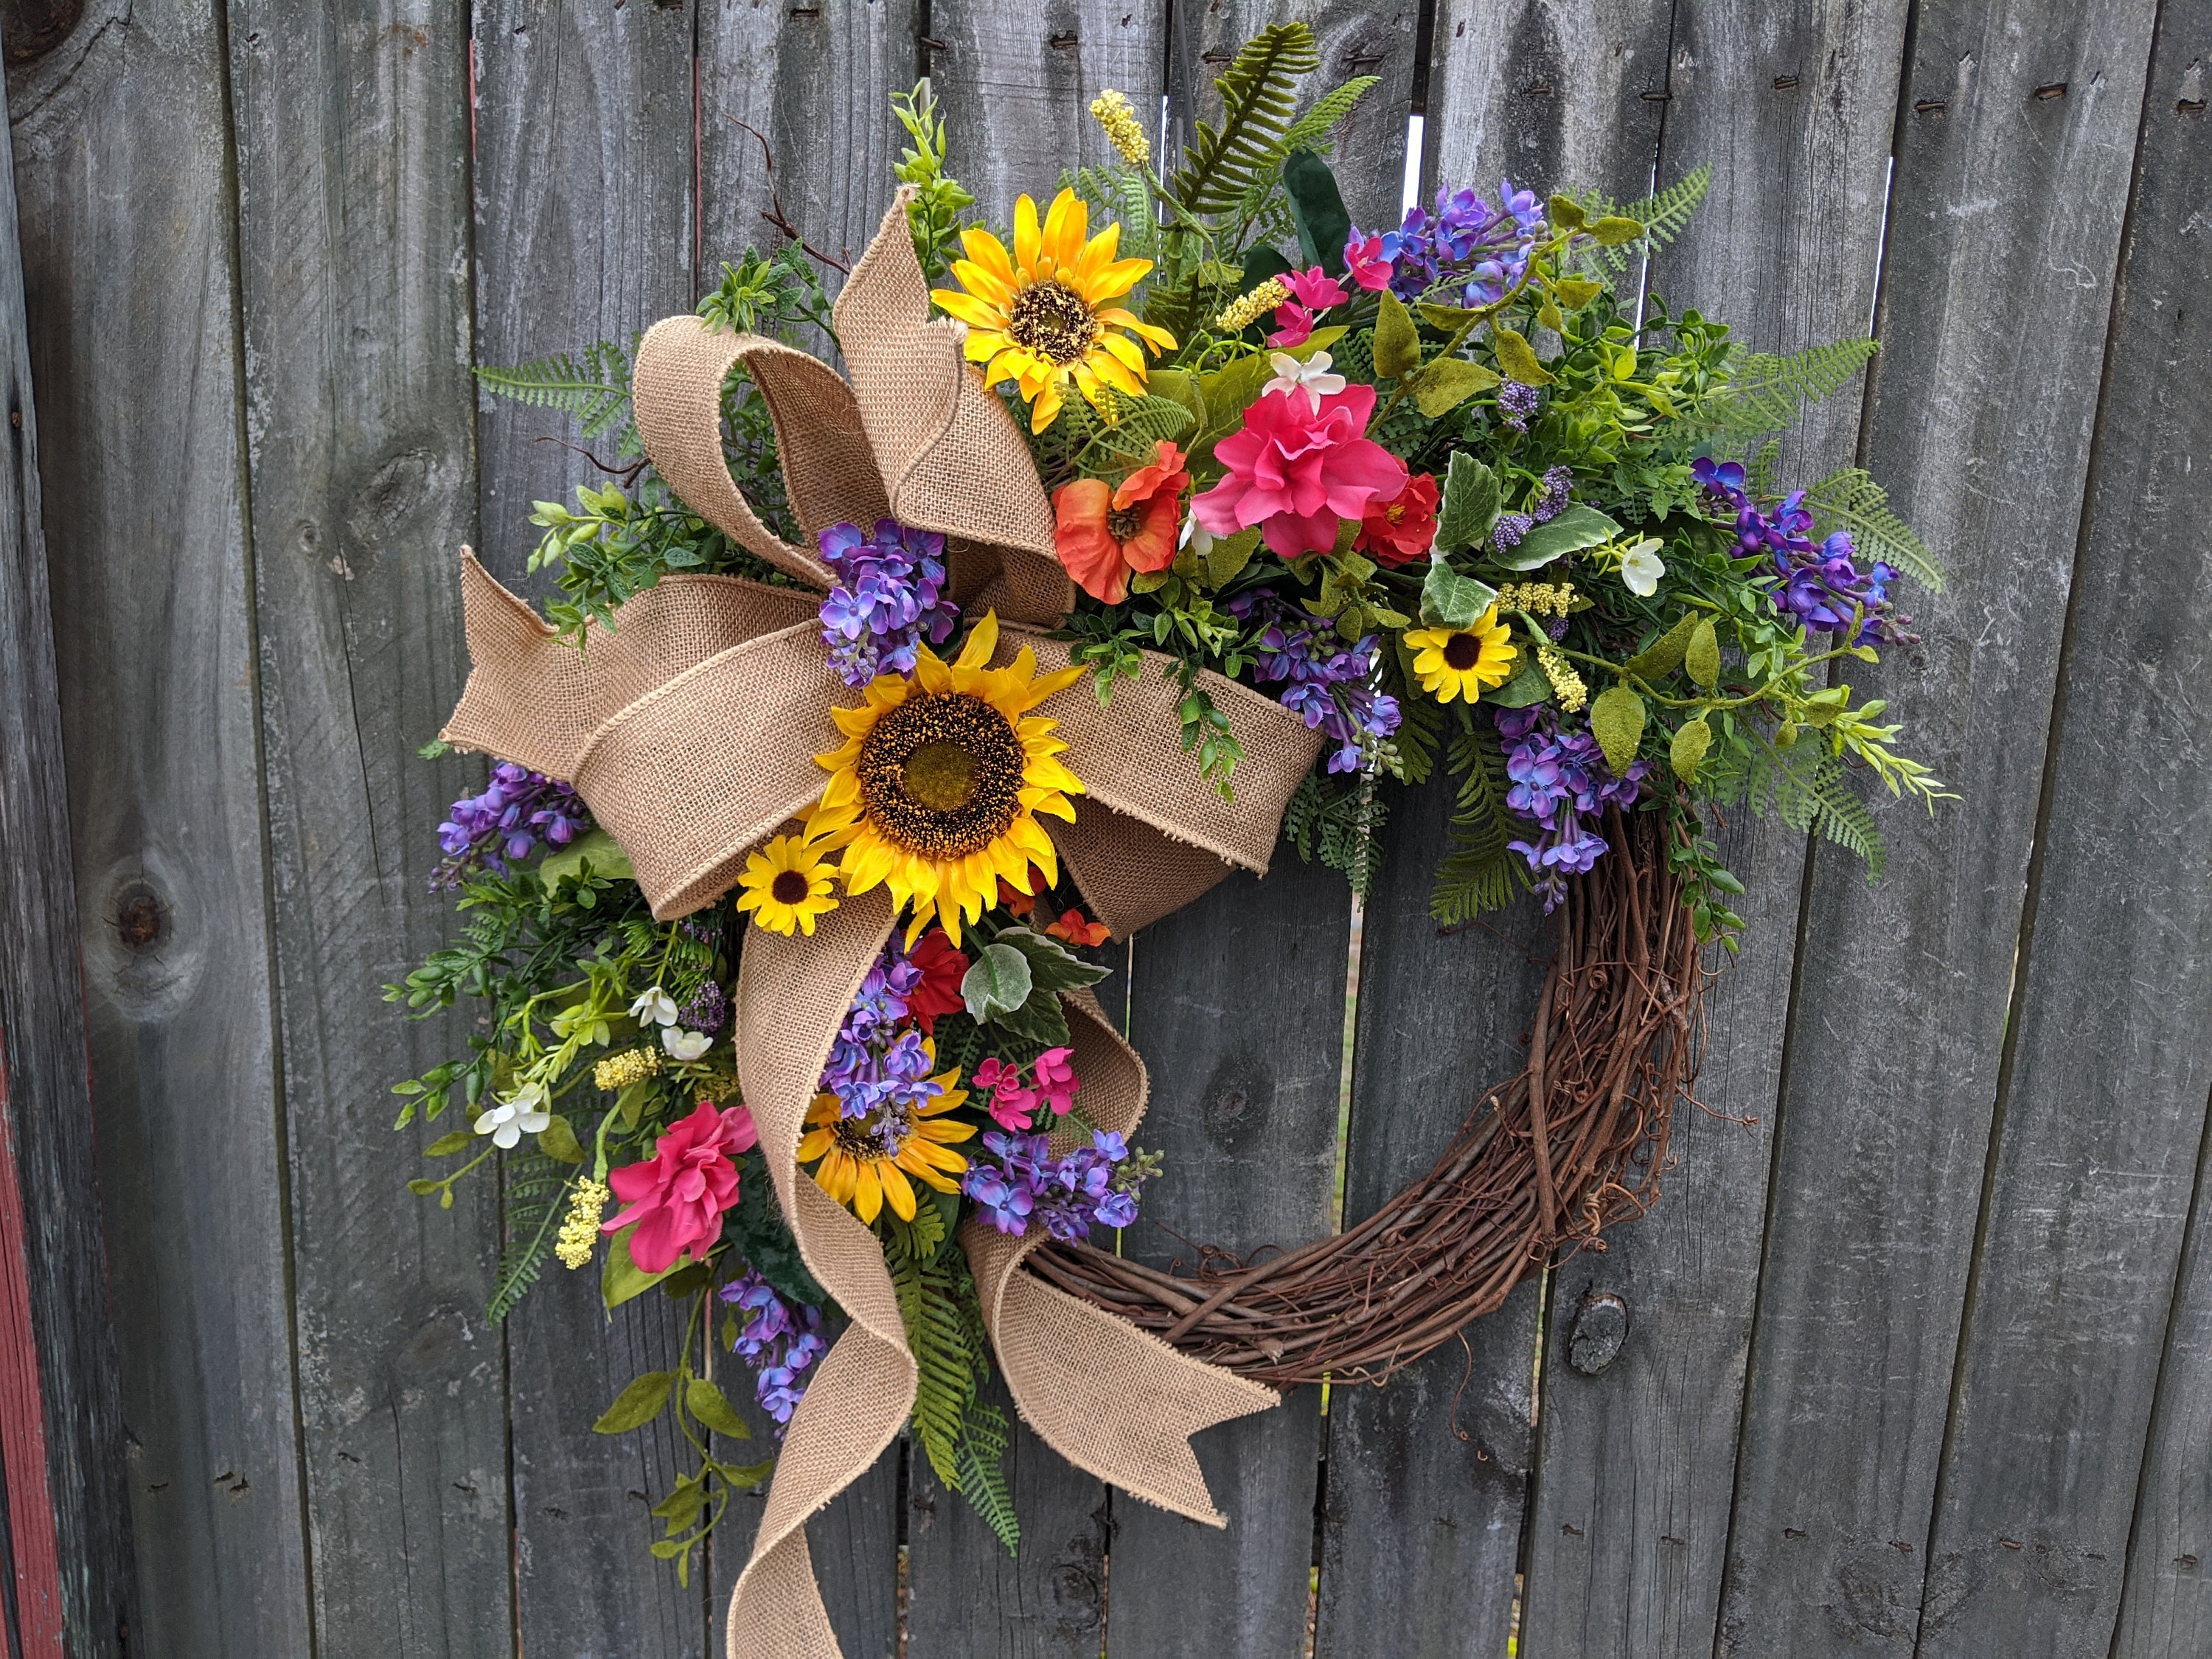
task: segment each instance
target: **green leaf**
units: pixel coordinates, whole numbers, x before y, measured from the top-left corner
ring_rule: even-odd
[[[1682,663],[1686,647],[1698,624],[1703,621],[1710,630],[1711,624],[1698,611],[1686,611],[1665,635],[1641,653],[1630,659],[1625,665],[1627,671],[1650,683],[1670,673]]]
[[[1472,313],[1466,309],[1425,301],[1416,301],[1415,309],[1424,321],[1432,327],[1446,334],[1455,333]]]
[[[666,1407],[674,1381],[674,1372],[657,1371],[638,1376],[627,1385],[610,1407],[593,1425],[593,1432],[610,1435],[629,1432],[656,1419]]]
[[[1569,312],[1577,311],[1590,303],[1602,290],[1602,284],[1594,280],[1582,277],[1560,277],[1554,282],[1553,289],[1559,304]]]
[[[602,1274],[603,1304],[610,1310],[636,1297],[677,1270],[678,1263],[656,1273],[648,1274],[636,1266],[631,1257],[629,1246],[634,1227],[615,1233],[605,1255]]]
[[[1621,526],[1601,512],[1579,502],[1571,502],[1548,523],[1533,527],[1515,547],[1497,552],[1493,562],[1504,568],[1520,573],[1535,569],[1565,555],[1595,546],[1620,534]]]
[[[1481,701],[1506,708],[1526,708],[1542,702],[1553,695],[1550,683],[1532,653],[1523,652],[1523,665],[1512,678],[1501,685],[1484,694]]]
[[[1051,993],[1071,990],[1094,984],[1108,976],[1111,969],[1081,959],[1057,939],[1018,925],[1001,929],[994,943],[1018,951],[1024,959],[1035,992]]]
[[[564,1164],[579,1165],[585,1162],[586,1155],[567,1119],[561,1115],[554,1115],[550,1119],[547,1127],[538,1134],[538,1147],[549,1157]]]
[[[459,1129],[441,1136],[431,1143],[425,1150],[424,1155],[432,1158],[443,1158],[456,1154],[470,1147],[478,1139],[471,1129]]]
[[[1344,252],[1351,222],[1332,171],[1320,156],[1308,149],[1292,150],[1283,163],[1282,176],[1301,248],[1308,265],[1317,264],[1332,275],[1344,271]]]
[[[1674,732],[1669,746],[1669,763],[1675,775],[1685,784],[1694,783],[1698,769],[1708,750],[1711,740],[1711,729],[1702,716],[1687,722]]]
[[[1372,353],[1376,374],[1390,379],[1402,379],[1420,365],[1421,352],[1418,330],[1409,313],[1395,294],[1385,289],[1379,293],[1380,306],[1375,328]]]
[[[627,880],[635,879],[635,872],[628,856],[608,832],[596,828],[560,851],[546,855],[538,866],[538,875],[550,891],[559,879],[580,876],[587,862],[593,872],[603,878]]]
[[[1541,386],[1552,382],[1554,377],[1541,363],[1526,337],[1515,330],[1494,325],[1492,331],[1492,346],[1501,371],[1515,381],[1529,386]]]
[[[685,1388],[684,1404],[692,1417],[717,1433],[736,1440],[750,1438],[750,1430],[737,1413],[718,1386],[705,1377],[693,1376]]]
[[[704,1485],[696,1475],[686,1475],[677,1481],[667,1494],[650,1508],[649,1512],[666,1522],[667,1534],[672,1538],[688,1528],[696,1522],[705,1502]]]
[[[1636,758],[1646,721],[1645,706],[1639,694],[1626,685],[1616,684],[1599,695],[1590,707],[1590,724],[1609,769],[1617,775],[1625,772]]]
[[[1477,545],[1487,538],[1497,517],[1500,496],[1498,483],[1490,466],[1464,451],[1455,450],[1451,455],[1440,502],[1436,548],[1447,553]]]
[[[1716,629],[1710,617],[1701,617],[1686,643],[1684,665],[1691,680],[1700,687],[1711,690],[1718,683],[1721,669],[1721,659]]]
[[[961,991],[970,1015],[981,1023],[1020,1008],[1029,999],[1032,987],[1031,966],[1025,954],[1011,945],[996,941],[982,949],[963,978]]]
[[[1261,544],[1262,531],[1260,526],[1251,526],[1229,537],[1216,538],[1204,560],[1208,586],[1218,590],[1248,567]]]
[[[447,1190],[447,1183],[442,1180],[423,1177],[410,1179],[407,1183],[407,1189],[414,1195],[427,1196],[434,1193],[441,1193]]]
[[[1466,399],[1501,383],[1498,374],[1486,366],[1459,356],[1442,356],[1418,369],[1407,380],[1421,414],[1431,419],[1438,418]]]
[[[1497,599],[1497,589],[1456,572],[1442,555],[1433,556],[1423,586],[1421,602],[1422,619],[1431,626],[1463,629],[1471,628]]]
[[[1548,200],[1546,215],[1554,229],[1570,232],[1583,228],[1587,222],[1583,209],[1571,198],[1563,195],[1554,194]]]
[[[1608,216],[1599,218],[1589,226],[1589,232],[1602,246],[1615,247],[1640,238],[1644,233],[1645,226],[1637,219],[1617,216]]]

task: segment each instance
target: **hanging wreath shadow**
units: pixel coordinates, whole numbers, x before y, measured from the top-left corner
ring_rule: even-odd
[[[1653,814],[1623,819],[1614,808],[1610,828],[1624,852],[1571,881],[1553,921],[1557,939],[1519,1073],[1485,1093],[1434,1166],[1355,1226],[1297,1249],[1248,1261],[1207,1246],[1194,1272],[1161,1272],[1087,1244],[1041,1248],[1024,1264],[1056,1286],[1114,1313],[1191,1355],[1282,1389],[1316,1382],[1378,1383],[1448,1340],[1470,1321],[1498,1309],[1519,1281],[1567,1252],[1595,1245],[1605,1227],[1645,1212],[1657,1198],[1675,1105],[1690,1101],[1703,1050],[1705,969]]]

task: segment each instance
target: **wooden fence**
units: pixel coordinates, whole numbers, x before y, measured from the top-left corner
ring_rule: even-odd
[[[1662,1204],[1382,1389],[1311,1390],[1200,1440],[1225,1534],[1131,1503],[1022,1437],[1010,1460],[1026,1542],[1017,1560],[897,1449],[813,1525],[816,1556],[848,1656],[1504,1656],[1638,1659],[1671,1655],[2196,1656],[2212,1650],[2212,1226],[2195,1208],[2212,1079],[2212,552],[2210,0],[15,0],[3,7],[28,339],[0,267],[14,471],[0,470],[0,915],[5,919],[0,1268],[11,1654],[250,1659],[711,1655],[757,1504],[739,1506],[690,1589],[647,1557],[644,1493],[672,1478],[666,1438],[592,1437],[591,1420],[668,1342],[653,1315],[606,1322],[583,1275],[550,1280],[502,1330],[482,1318],[500,1215],[490,1183],[445,1212],[407,1196],[386,1085],[444,1053],[456,1030],[401,1024],[375,993],[447,933],[430,830],[475,769],[415,758],[462,683],[455,547],[520,574],[532,499],[565,496],[580,468],[539,415],[479,398],[469,371],[630,332],[691,304],[776,196],[817,246],[857,248],[889,199],[892,91],[932,74],[952,125],[955,167],[994,216],[1103,143],[1084,110],[1108,86],[1184,129],[1230,48],[1269,17],[1309,15],[1334,78],[1378,75],[1337,164],[1357,220],[1395,220],[1414,110],[1421,179],[1599,186],[1626,200],[1710,162],[1712,198],[1649,281],[1775,350],[1879,328],[1871,380],[1803,422],[1784,471],[1871,466],[1953,573],[1915,607],[1926,641],[1869,672],[1961,804],[1886,811],[1887,882],[1772,826],[1730,833],[1752,897],[1745,953],[1713,994],[1711,1055]],[[1147,1214],[1194,1240],[1293,1244],[1368,1209],[1421,1167],[1512,1055],[1536,994],[1534,920],[1439,937],[1425,902],[1447,803],[1431,788],[1399,799],[1363,933],[1348,1137],[1339,1126],[1350,904],[1340,880],[1285,858],[1135,939],[1126,1006],[1158,1090],[1146,1133],[1170,1159]],[[90,1060],[89,1126],[70,981],[72,871]],[[89,1159],[95,1138],[112,1337],[103,1330]],[[1177,1241],[1140,1227],[1128,1247],[1164,1260]]]

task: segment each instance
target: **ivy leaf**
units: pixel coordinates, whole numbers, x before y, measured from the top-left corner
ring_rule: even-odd
[[[1030,1043],[1037,1052],[1068,1044],[1072,1039],[1064,1009],[1058,994],[1034,995],[1020,1008],[998,1018],[994,1023],[995,1029]]]
[[[1565,555],[1595,546],[1618,535],[1621,527],[1604,514],[1583,503],[1570,503],[1553,520],[1531,529],[1515,547],[1497,552],[1493,562],[1507,569],[1518,572],[1534,570]]]
[[[1670,744],[1669,762],[1675,776],[1686,784],[1694,783],[1697,771],[1710,746],[1712,732],[1704,718],[1700,717],[1687,722],[1675,732]]]
[[[1699,622],[1704,620],[1699,612],[1686,612],[1665,635],[1625,665],[1628,672],[1649,682],[1661,678],[1681,665],[1688,641]]]
[[[1486,367],[1457,356],[1443,356],[1433,361],[1414,372],[1405,383],[1413,391],[1416,404],[1424,416],[1436,419],[1469,398],[1501,383],[1498,374]]]
[[[1091,986],[1107,977],[1112,969],[1079,958],[1058,940],[1020,926],[1000,929],[994,948],[1003,945],[1020,953],[1035,993],[1056,993]]]
[[[660,1371],[641,1375],[627,1385],[607,1411],[593,1424],[593,1432],[606,1435],[625,1433],[644,1425],[659,1416],[666,1407],[674,1381],[674,1372]]]
[[[1422,588],[1421,608],[1422,618],[1427,624],[1457,629],[1469,629],[1491,607],[1497,597],[1497,589],[1456,572],[1441,554],[1433,556]],[[1455,453],[1455,464],[1462,458]]]
[[[551,1158],[566,1164],[579,1165],[585,1162],[585,1153],[565,1115],[550,1115],[547,1128],[538,1133],[538,1140],[540,1150]]]
[[[1486,465],[1462,450],[1452,453],[1441,499],[1436,548],[1447,553],[1478,544],[1488,536],[1497,517],[1500,489],[1495,475]]]
[[[1640,696],[1626,685],[1616,684],[1599,695],[1590,707],[1590,724],[1609,769],[1618,776],[1634,763],[1646,723],[1645,706]]]
[[[1524,385],[1540,386],[1552,382],[1555,377],[1541,363],[1526,337],[1515,330],[1493,325],[1492,332],[1492,345],[1500,369],[1511,379]]]
[[[963,979],[962,993],[970,1015],[981,1024],[1018,1009],[1028,1000],[1033,986],[1030,963],[1024,954],[1007,943],[995,942],[984,947]]]
[[[599,877],[613,879],[633,879],[635,874],[628,856],[609,832],[596,828],[560,851],[547,855],[538,866],[538,876],[550,891],[561,878],[580,876],[586,863]]]
[[[1721,669],[1720,655],[1715,627],[1710,617],[1700,617],[1686,646],[1685,666],[1691,680],[1702,688],[1711,690],[1717,684]]]
[[[751,1431],[736,1413],[718,1386],[705,1377],[693,1376],[687,1384],[684,1403],[692,1417],[717,1433],[731,1438],[750,1439]]]
[[[1395,295],[1385,288],[1380,293],[1380,303],[1371,350],[1376,374],[1391,379],[1402,379],[1419,367],[1421,353],[1418,331],[1409,313]]]
[[[1645,232],[1645,226],[1636,219],[1617,216],[1605,216],[1589,224],[1589,229],[1601,246],[1617,246],[1641,237]]]

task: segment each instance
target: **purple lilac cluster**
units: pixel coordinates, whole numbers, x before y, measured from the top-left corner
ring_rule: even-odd
[[[931,1079],[932,1058],[920,1030],[901,1028],[908,1015],[910,1000],[922,982],[923,970],[906,956],[895,933],[862,982],[835,1040],[818,1087],[838,1097],[842,1118],[854,1119],[877,1115],[875,1130],[890,1155],[912,1136],[914,1111],[941,1094],[943,1086]]]
[[[939,644],[951,635],[959,610],[945,596],[945,538],[938,532],[912,529],[885,517],[867,537],[853,523],[839,523],[820,532],[818,541],[823,558],[839,579],[820,606],[823,635],[831,665],[849,686],[864,686],[882,672],[912,675],[921,641]]]
[[[720,987],[710,976],[702,980],[698,988],[678,1011],[678,1024],[712,1036],[720,1032],[727,1018],[727,1000]]]
[[[1856,569],[1855,544],[1849,530],[1836,531],[1817,545],[1812,541],[1813,517],[1803,507],[1805,491],[1792,491],[1769,514],[1747,494],[1745,469],[1739,464],[1698,458],[1691,471],[1716,512],[1734,512],[1740,554],[1768,556],[1780,580],[1769,594],[1778,611],[1796,617],[1812,632],[1839,632],[1849,628],[1855,609],[1862,618],[1854,645],[1914,641],[1918,636],[1905,631],[1912,618],[1895,609],[1887,591],[1899,572],[1879,559],[1865,574]]]
[[[1225,608],[1243,623],[1261,625],[1255,675],[1262,683],[1289,683],[1278,701],[1302,717],[1310,730],[1322,730],[1336,745],[1326,769],[1333,774],[1357,770],[1370,742],[1392,736],[1399,727],[1402,714],[1396,699],[1376,689],[1380,638],[1371,634],[1348,646],[1327,619],[1316,617],[1283,601],[1270,589],[1259,589],[1229,599]]]
[[[543,850],[565,846],[592,824],[589,812],[571,786],[507,761],[495,764],[488,787],[482,793],[453,802],[448,820],[437,826],[445,858],[433,872],[430,883],[433,890],[459,888],[469,875],[483,868],[505,875],[509,863],[526,860]]]
[[[1534,386],[1508,380],[1500,387],[1497,394],[1497,404],[1503,424],[1516,432],[1526,433],[1528,419],[1536,411],[1540,399],[1539,390]]]
[[[827,1340],[822,1334],[823,1315],[819,1307],[784,1299],[760,1274],[750,1269],[743,1275],[723,1287],[718,1296],[744,1320],[737,1334],[735,1353],[756,1372],[756,1399],[777,1424],[779,1438],[806,1389],[805,1374],[827,1350]]]
[[[1528,505],[1528,511],[1502,514],[1492,529],[1492,539],[1500,551],[1517,545],[1533,526],[1548,522],[1569,503],[1574,477],[1571,468],[1563,465],[1549,468],[1541,478],[1540,493]]]
[[[1549,705],[1498,712],[1495,721],[1507,758],[1509,810],[1538,827],[1534,840],[1513,840],[1508,846],[1525,857],[1547,913],[1565,897],[1565,875],[1587,872],[1608,849],[1608,843],[1582,822],[1614,804],[1625,810],[1636,802],[1650,763],[1636,761],[1618,778],[1610,771],[1595,737],[1587,728],[1562,732]]]
[[[1098,1129],[1089,1146],[1079,1146],[1063,1156],[1054,1156],[1048,1135],[991,1130],[982,1134],[982,1153],[971,1158],[962,1188],[995,1229],[1008,1235],[1021,1235],[1032,1219],[1041,1222],[1053,1238],[1066,1243],[1086,1241],[1093,1225],[1123,1228],[1136,1218],[1138,1189],[1151,1170],[1145,1159],[1133,1159],[1121,1134]]]
[[[1407,302],[1448,282],[1458,285],[1460,303],[1469,307],[1497,304],[1524,279],[1533,245],[1546,231],[1542,204],[1534,193],[1502,180],[1497,206],[1469,188],[1438,190],[1433,214],[1418,206],[1408,210],[1399,229],[1376,234],[1352,228],[1346,255],[1357,279],[1362,268],[1376,272],[1374,280],[1361,280],[1362,287],[1379,287],[1382,268],[1388,267],[1389,288]]]

